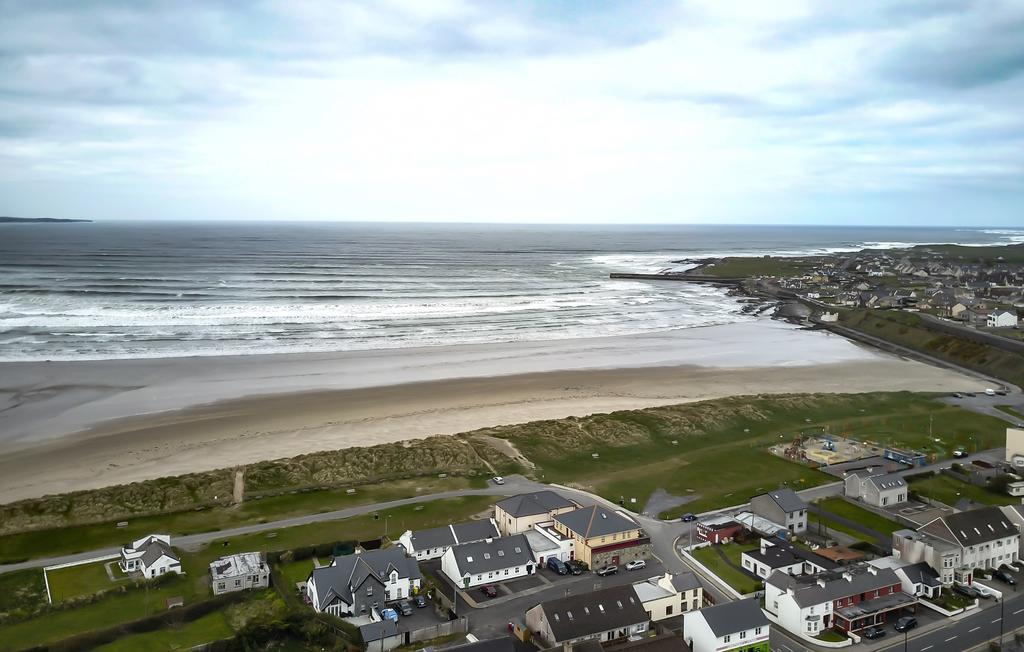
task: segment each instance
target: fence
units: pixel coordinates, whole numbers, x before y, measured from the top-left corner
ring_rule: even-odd
[[[468,630],[468,618],[461,617],[454,620],[440,623],[415,630],[412,630],[405,633],[405,646],[415,642],[426,641],[458,633],[466,633]]]

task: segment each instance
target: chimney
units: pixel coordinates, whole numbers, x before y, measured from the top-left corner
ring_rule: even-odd
[[[869,564],[867,567],[868,572],[873,575],[877,575],[878,571],[879,570],[875,567]]]
[[[826,585],[824,578],[817,578],[816,582],[820,587],[824,588]]]
[[[849,571],[844,571],[842,575],[842,577],[848,581],[848,582],[852,582],[853,576],[851,572]]]
[[[491,537],[489,537],[485,539],[485,542],[489,544],[493,543],[494,539]]]

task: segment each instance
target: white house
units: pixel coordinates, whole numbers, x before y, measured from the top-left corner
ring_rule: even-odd
[[[367,616],[388,603],[407,598],[419,591],[422,577],[416,561],[406,555],[403,548],[395,546],[387,549],[374,550],[333,558],[331,565],[313,569],[307,581],[305,599],[315,611],[329,613],[340,617],[351,616]]]
[[[997,310],[990,313],[987,318],[986,323],[987,327],[998,328],[1013,327],[1017,326],[1018,320],[1016,313],[1004,310]]]
[[[762,579],[770,577],[776,571],[792,575],[814,574],[827,570],[831,570],[837,567],[835,563],[808,550],[800,548],[782,540],[761,538],[759,549],[741,552],[741,564],[743,568]]]
[[[889,507],[907,502],[908,490],[906,481],[899,474],[875,473],[869,470],[853,472],[847,475],[844,481],[845,496],[876,507]]]
[[[942,585],[941,580],[937,572],[925,562],[910,563],[892,556],[887,556],[868,561],[868,564],[880,569],[891,568],[901,580],[903,592],[918,597],[934,598],[940,596]]]
[[[441,570],[454,584],[464,588],[511,580],[533,574],[536,568],[536,562],[526,536],[521,534],[511,536],[452,546],[442,555]]]
[[[415,531],[407,531],[400,536],[399,542],[405,549],[407,553],[420,561],[440,558],[448,548],[454,545],[473,542],[500,536],[494,519],[486,519],[448,525],[441,527]]]
[[[523,533],[526,537],[538,567],[544,567],[548,559],[555,558],[564,562],[575,558],[575,541],[555,529],[552,522],[535,524],[528,530]]]
[[[525,616],[526,627],[544,647],[567,646],[589,640],[605,642],[630,639],[642,635],[648,631],[649,618],[632,586],[626,585],[575,593],[539,604],[527,610]]]
[[[675,575],[668,573],[642,581],[633,583],[633,587],[651,621],[655,622],[677,616],[688,611],[699,609],[703,604],[703,588],[694,573],[688,571]]]
[[[148,535],[122,547],[120,554],[119,566],[123,572],[128,573],[140,572],[145,578],[150,579],[169,573],[182,573],[180,559],[172,549],[170,543],[170,536],[162,534]]]
[[[783,488],[753,497],[750,501],[751,512],[775,523],[783,524],[790,533],[804,533],[807,528],[807,503],[790,488]]]
[[[761,609],[756,599],[747,599],[731,602],[726,602],[684,614],[683,629],[683,639],[691,648],[693,652],[722,652],[736,650],[755,650],[759,652],[768,650],[769,630],[769,621]]]
[[[258,552],[246,552],[223,557],[209,564],[211,584],[214,595],[256,588],[265,588],[269,586],[270,570],[262,554]]]

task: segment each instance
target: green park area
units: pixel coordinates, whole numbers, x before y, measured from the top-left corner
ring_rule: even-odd
[[[234,631],[228,623],[224,613],[216,611],[190,622],[146,633],[128,635],[113,642],[96,648],[100,652],[162,652],[176,650],[187,650],[205,643],[230,638],[234,635]]]
[[[895,531],[906,527],[899,523],[869,510],[854,504],[840,497],[830,497],[817,502],[817,506],[831,514],[861,525],[882,535],[886,540]],[[817,523],[860,540],[870,539],[865,533],[850,526],[826,514],[820,514],[812,512],[809,517],[812,525]]]
[[[742,595],[760,590],[762,583],[741,570],[741,553],[748,550],[753,550],[757,548],[757,542],[744,545],[734,543],[706,546],[695,550],[690,554],[735,590]],[[729,561],[723,560],[722,553]]]
[[[708,275],[723,278],[746,278],[767,276],[772,277],[786,277],[802,275],[813,271],[817,263],[815,259],[802,259],[798,258],[761,256],[759,257],[728,257],[720,259],[713,264],[704,265],[692,271],[694,273]]]
[[[913,476],[909,477],[911,491],[951,506],[965,498],[984,505],[1008,505],[1018,502],[1018,499],[1003,493],[998,493],[960,480],[956,478],[941,474],[921,476]]]
[[[83,595],[87,595],[115,588],[120,583],[129,582],[128,578],[119,572],[116,560],[112,563],[111,575],[108,574],[105,561],[82,564],[46,571],[50,594],[53,602],[60,602]]]

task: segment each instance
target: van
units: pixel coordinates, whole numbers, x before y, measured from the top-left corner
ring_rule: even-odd
[[[548,569],[553,571],[560,575],[564,575],[569,574],[569,570],[563,562],[556,558],[552,557],[547,560],[546,565]]]
[[[989,389],[985,389],[985,394],[988,396],[994,396],[996,395],[996,391],[994,389],[988,388]]]

